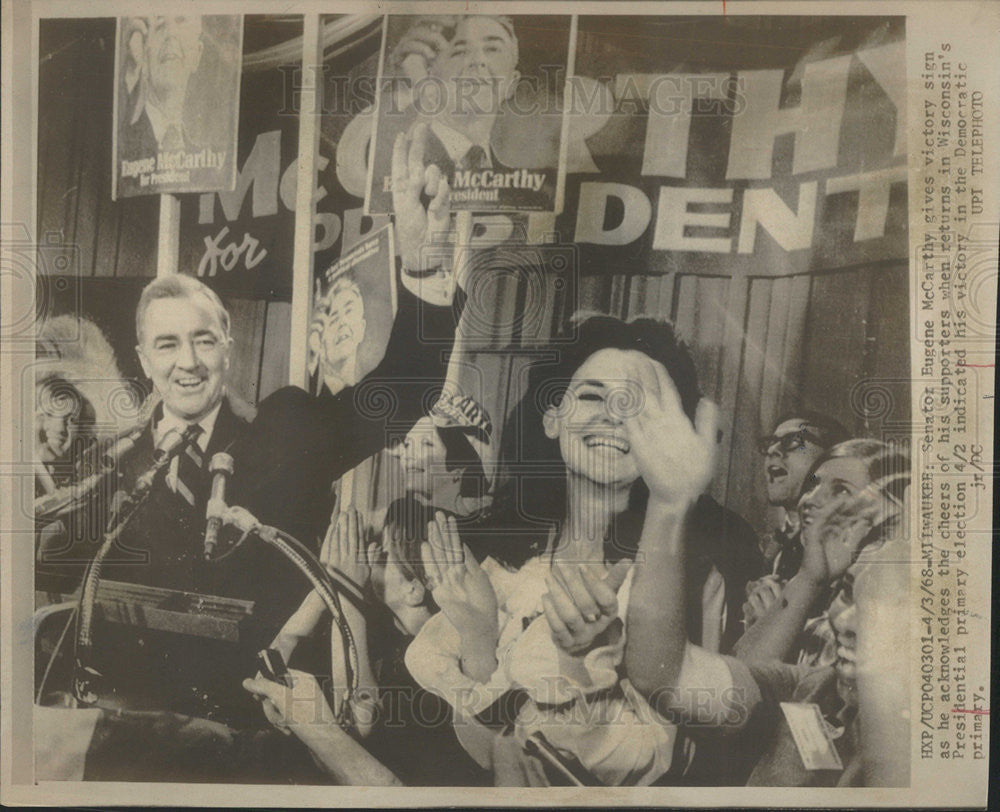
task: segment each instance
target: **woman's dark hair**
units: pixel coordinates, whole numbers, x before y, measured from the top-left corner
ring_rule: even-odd
[[[435,428],[445,448],[445,467],[447,471],[462,470],[459,493],[464,497],[482,497],[488,489],[488,482],[482,460],[469,440],[468,430],[460,427]]]
[[[479,550],[515,567],[545,549],[551,530],[564,520],[566,509],[566,470],[557,441],[546,437],[541,419],[548,408],[558,407],[576,371],[595,353],[605,349],[640,351],[665,367],[679,393],[684,412],[692,421],[700,398],[695,367],[686,345],[678,339],[671,324],[645,317],[628,322],[600,314],[578,322],[574,341],[550,348],[546,358],[533,364],[528,377],[525,394],[506,420],[501,440],[498,483],[493,505],[483,523],[491,529],[479,531]],[[635,555],[649,493],[641,478],[632,485],[628,510],[616,518],[611,532],[608,560]]]

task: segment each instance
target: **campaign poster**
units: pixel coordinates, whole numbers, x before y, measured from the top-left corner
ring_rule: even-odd
[[[243,29],[242,15],[152,15],[123,17],[118,20],[115,83],[112,193],[115,199],[152,194],[232,190],[235,184],[237,136]]]
[[[557,227],[580,247],[582,274],[634,273],[779,276],[907,258],[907,211],[905,27],[903,17],[837,18],[674,18],[580,15],[574,66],[565,208]]]
[[[570,16],[514,15],[388,15],[385,22],[366,201],[366,214],[392,213],[392,153],[400,133],[407,141],[409,160],[421,160],[425,166],[436,165],[450,184],[451,209],[475,211],[557,211],[560,207],[560,155],[563,138],[562,96],[568,69],[572,23]],[[408,149],[416,139],[422,141],[422,148]]]
[[[396,310],[395,257],[392,226],[386,226],[358,243],[315,279],[312,310],[308,339],[308,366],[310,377],[310,391],[317,396],[332,396],[362,380],[379,364],[386,350]]]

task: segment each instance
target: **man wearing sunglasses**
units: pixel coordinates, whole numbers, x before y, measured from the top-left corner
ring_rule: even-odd
[[[847,431],[839,422],[825,415],[810,411],[791,413],[780,419],[771,435],[761,438],[758,447],[763,459],[768,505],[779,509],[779,525],[771,535],[765,555],[771,563],[771,572],[782,580],[786,580],[797,571],[801,560],[801,545],[798,540],[799,520],[796,507],[808,474],[819,457],[830,447],[849,438]]]

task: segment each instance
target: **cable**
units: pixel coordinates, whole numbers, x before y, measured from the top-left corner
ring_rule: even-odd
[[[56,643],[55,647],[43,674],[35,698],[35,705],[40,704],[44,692],[44,688],[56,659],[68,633],[70,627],[76,618],[79,605],[75,605],[71,608],[69,617]]]
[[[243,532],[236,544],[221,557],[209,559],[213,562],[231,554],[242,545],[250,534],[280,551],[307,579],[322,599],[341,635],[345,650],[346,690],[344,700],[335,711],[338,724],[345,728],[350,727],[350,701],[358,692],[360,670],[356,641],[343,613],[338,592],[340,588],[327,570],[316,558],[313,552],[292,535],[272,526],[264,525],[245,508],[233,505],[228,507],[223,518],[224,523]],[[331,671],[335,674],[333,655],[331,649]]]
[[[343,726],[351,698],[358,692],[359,664],[356,643],[349,625],[343,615],[337,591],[336,583],[323,566],[318,563],[312,553],[294,537],[276,528],[259,528],[257,535],[280,549],[303,571],[323,598],[340,632],[347,654],[347,690],[342,709],[337,711],[338,720]],[[261,529],[274,532],[274,540],[266,538],[271,533],[261,534]],[[331,669],[333,672],[333,654],[331,649]]]

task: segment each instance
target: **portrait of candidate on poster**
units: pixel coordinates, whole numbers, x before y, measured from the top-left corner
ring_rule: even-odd
[[[570,16],[482,15],[391,16],[387,17],[380,61],[379,98],[373,133],[366,212],[373,214],[392,212],[390,164],[396,138],[421,139],[425,166],[437,166],[451,188],[450,200],[453,210],[492,211],[558,211],[562,130],[562,98],[570,47],[571,20]]]
[[[311,392],[318,396],[335,395],[345,388],[354,386],[373,370],[382,359],[391,333],[396,306],[395,277],[395,253],[393,247],[392,228],[387,226],[357,244],[333,265],[317,276],[308,339],[308,364]]]
[[[116,55],[113,190],[114,198],[171,192],[198,192],[231,190],[235,184],[237,131],[241,67],[243,20],[241,15],[151,15],[119,18]]]

